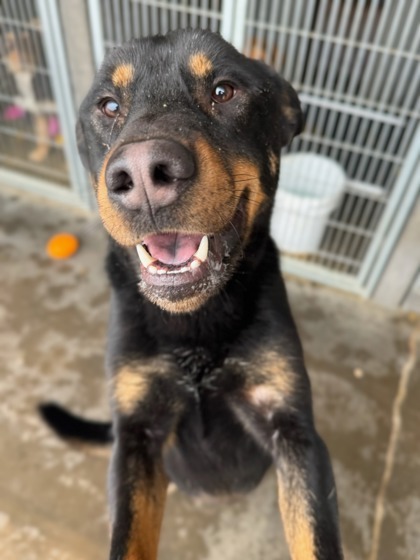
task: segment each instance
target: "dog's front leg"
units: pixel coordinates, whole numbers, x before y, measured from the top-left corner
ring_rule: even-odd
[[[313,422],[309,382],[303,366],[294,371],[287,368],[284,360],[273,355],[270,359],[270,367],[264,371],[264,363],[256,374],[243,371],[242,376],[246,380],[244,389],[231,393],[231,404],[241,422],[260,444],[271,452],[277,472],[279,507],[292,560],[339,560],[343,558],[339,530],[337,501],[334,480],[329,456],[325,445],[315,429]],[[252,373],[253,363],[249,367]]]
[[[112,534],[110,560],[156,560],[159,537],[167,490],[167,479],[162,467],[161,453],[156,444],[147,432],[147,428],[138,424],[127,424],[121,423],[117,429],[117,441],[111,468],[111,499],[114,518],[112,522]]]
[[[322,440],[313,428],[305,427],[305,434],[299,434],[300,426],[289,425],[286,429],[279,426],[274,428],[272,433],[273,451],[277,472],[279,505],[292,560],[339,560],[343,558],[340,541],[335,486],[328,452]]]
[[[110,473],[110,494],[112,534],[110,560],[156,560],[159,537],[165,502],[168,482],[163,467],[163,453],[165,445],[169,444],[174,432],[179,412],[182,408],[181,399],[177,385],[170,381],[170,369],[166,364],[154,360],[149,363],[126,366],[114,376],[114,386],[115,420],[114,424],[115,444]]]

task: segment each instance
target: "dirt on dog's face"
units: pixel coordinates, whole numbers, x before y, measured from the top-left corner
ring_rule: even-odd
[[[280,148],[288,143],[301,128],[301,112],[297,97],[292,87],[262,63],[244,57],[217,35],[203,31],[178,31],[167,35],[132,41],[112,51],[106,59],[91,90],[82,105],[77,130],[79,150],[83,161],[90,172],[96,193],[100,214],[106,229],[116,242],[127,249],[138,272],[140,290],[152,301],[170,312],[192,312],[222,288],[233,272],[256,228],[268,229],[268,222],[278,177]]]

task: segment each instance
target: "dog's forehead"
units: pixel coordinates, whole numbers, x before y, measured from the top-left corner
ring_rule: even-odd
[[[183,72],[190,74],[192,78],[199,79],[205,78],[214,72],[221,72],[230,66],[234,67],[237,60],[241,55],[218,35],[208,32],[199,31],[193,32],[184,31],[169,34],[165,36],[158,36],[132,41],[113,50],[107,57],[102,68],[102,75],[105,81],[111,79],[113,86],[118,87],[129,87],[133,82],[145,81],[149,83],[163,79],[167,83],[173,80]]]

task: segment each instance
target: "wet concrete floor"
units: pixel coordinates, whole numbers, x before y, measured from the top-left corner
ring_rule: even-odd
[[[97,455],[89,449],[74,448],[56,439],[36,416],[36,403],[52,398],[87,416],[106,419],[109,413],[102,364],[108,305],[108,289],[103,267],[105,240],[99,220],[75,210],[37,198],[4,191],[0,196],[0,444],[0,544],[2,560],[96,560],[106,558],[108,536],[106,496],[107,454]],[[384,310],[365,301],[324,288],[290,279],[287,286],[305,349],[308,368],[312,381],[317,425],[331,452],[338,489],[343,535],[347,560],[420,560],[420,410],[419,325],[417,317]],[[270,472],[259,488],[248,497],[213,503],[192,501],[177,491],[170,493],[164,521],[159,560],[238,560],[279,560],[288,558],[278,514],[274,474]],[[44,246],[50,235],[62,230],[73,231],[83,242],[78,255],[65,262],[53,262],[45,255]]]

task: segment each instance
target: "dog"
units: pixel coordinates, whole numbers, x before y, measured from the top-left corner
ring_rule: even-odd
[[[280,269],[277,249],[269,235],[269,221],[279,176],[280,152],[302,128],[302,114],[297,95],[289,84],[263,63],[243,56],[217,34],[200,30],[184,30],[134,41],[110,51],[81,107],[76,133],[80,155],[92,178],[101,218],[109,236],[107,268],[112,288],[107,367],[110,380],[113,424],[82,421],[52,403],[44,406],[41,413],[60,435],[100,442],[114,441],[110,471],[111,521],[110,560],[156,560],[168,480],[190,494],[222,494],[248,492],[256,486],[273,463],[277,473],[279,507],[292,560],[338,560],[342,558],[335,486],[328,452],[314,425],[310,384]]]

